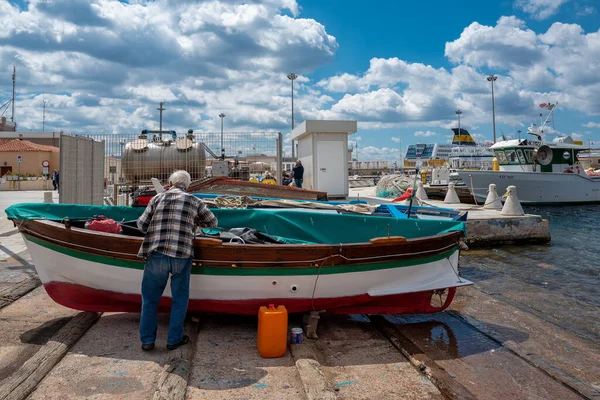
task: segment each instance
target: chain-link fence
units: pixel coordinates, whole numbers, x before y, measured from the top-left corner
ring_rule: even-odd
[[[194,180],[212,176],[229,177],[249,181],[260,181],[272,177],[281,183],[281,134],[277,132],[195,132],[154,131],[146,130],[136,134],[94,134],[86,136],[105,143],[105,155],[104,172],[106,196],[117,197],[119,193],[128,193],[141,187],[152,185],[151,179],[156,178],[163,184],[167,184],[168,178],[173,171],[181,169],[188,171]]]

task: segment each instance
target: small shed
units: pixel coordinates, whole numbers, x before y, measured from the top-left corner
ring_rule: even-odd
[[[326,191],[329,198],[344,198],[348,196],[348,135],[355,133],[357,129],[357,121],[339,120],[306,120],[293,129],[291,137],[298,142],[298,149],[297,154],[304,167],[304,178],[303,187],[314,190]]]

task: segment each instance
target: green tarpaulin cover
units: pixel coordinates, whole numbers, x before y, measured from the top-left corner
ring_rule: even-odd
[[[452,231],[465,231],[464,223],[455,221],[439,220],[398,219],[391,217],[323,213],[310,211],[267,209],[212,209],[219,222],[219,226],[224,228],[249,227],[271,235],[292,238],[302,241],[327,244],[334,243],[350,243],[367,242],[373,237],[397,236],[412,238],[436,235]],[[101,215],[120,221],[127,221],[137,219],[145,209],[120,206],[104,206],[34,203],[22,203],[7,208],[5,212],[10,220],[47,220],[60,221],[67,217],[71,220],[85,220],[95,215]]]

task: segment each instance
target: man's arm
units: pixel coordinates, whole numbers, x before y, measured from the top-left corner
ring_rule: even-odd
[[[155,209],[155,205],[158,195],[152,198],[148,204],[143,214],[138,218],[137,222],[137,226],[145,235],[148,230],[154,214]]]
[[[204,202],[200,201],[198,208],[198,215],[196,216],[195,223],[197,226],[204,227],[218,227],[218,221],[214,214],[212,213],[204,203]]]

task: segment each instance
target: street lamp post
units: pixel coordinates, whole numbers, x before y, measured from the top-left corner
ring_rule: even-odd
[[[297,79],[297,75],[295,73],[291,73],[287,75],[287,79],[291,80],[291,108],[292,114],[291,112],[292,118],[292,132],[294,128],[294,80]],[[291,143],[292,147],[292,157],[294,160],[295,156],[294,141],[292,139]]]
[[[459,143],[459,147],[461,144],[461,132],[460,117],[462,113],[462,111],[458,109],[454,112],[457,114],[458,120],[458,129]]]
[[[43,125],[42,123],[43,127],[42,132],[45,132],[45,113],[46,103],[47,103],[44,99],[43,101]]]
[[[487,81],[491,82],[492,98],[492,102],[493,122],[493,142],[496,143],[496,135],[495,118],[495,114],[494,93],[494,81],[498,80],[497,79],[497,76],[493,75],[489,75],[486,79],[487,79]]]
[[[225,157],[225,153],[223,135],[223,129],[224,117],[227,116],[223,113],[220,113],[219,116],[221,119],[221,156],[223,160]]]
[[[160,104],[158,109],[160,113],[159,120],[159,129],[161,137],[162,137],[162,116],[163,112],[165,109],[163,108],[164,102],[160,102],[159,104]]]

